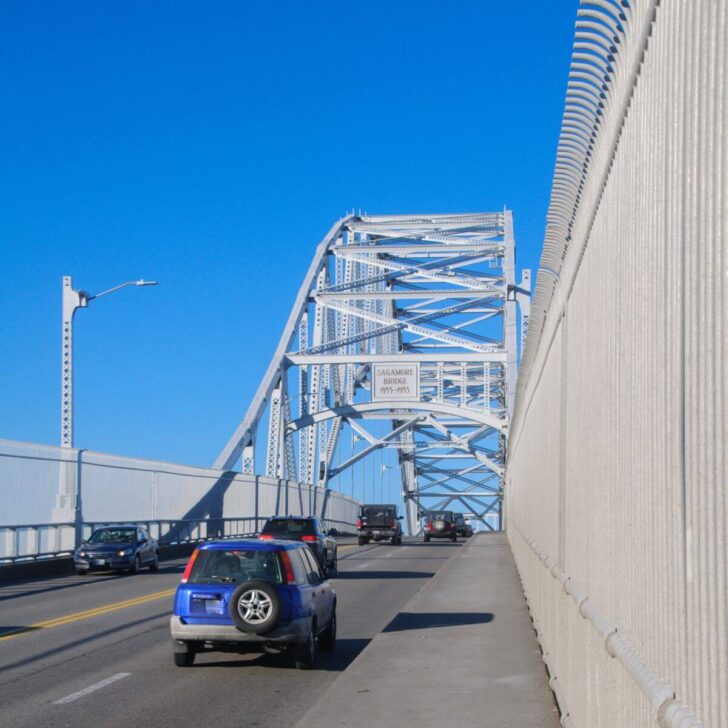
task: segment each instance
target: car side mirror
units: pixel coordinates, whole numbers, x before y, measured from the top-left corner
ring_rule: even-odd
[[[335,536],[339,535],[337,529],[333,528],[332,528],[328,531],[328,535]]]
[[[397,517],[397,520],[403,520],[404,517],[401,515]]]

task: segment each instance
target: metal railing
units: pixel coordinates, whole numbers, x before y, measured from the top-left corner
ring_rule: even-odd
[[[106,526],[133,525],[144,528],[163,547],[210,540],[240,538],[257,536],[268,518],[267,516],[228,518],[139,520],[87,522],[80,524],[77,537],[77,525],[72,522],[10,525],[0,526],[0,564],[70,556],[80,540],[87,538],[95,529]],[[336,529],[338,535],[347,535],[357,532],[354,523],[332,519],[322,519],[328,529]]]

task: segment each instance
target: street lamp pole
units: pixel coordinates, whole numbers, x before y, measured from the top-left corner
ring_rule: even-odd
[[[92,296],[85,291],[73,289],[71,276],[64,276],[62,290],[62,380],[61,453],[59,465],[59,481],[55,507],[51,515],[51,523],[74,523],[74,530],[64,529],[61,533],[61,549],[72,548],[80,542],[83,521],[81,507],[80,479],[81,475],[81,449],[74,453],[73,410],[73,320],[76,309],[87,307],[90,301],[130,285],[140,286],[157,285],[157,281],[129,281]]]
[[[157,281],[146,281],[142,279],[123,283],[93,296],[82,290],[74,290],[71,276],[64,276],[62,287],[62,369],[61,426],[61,447],[73,448],[74,444],[73,417],[74,404],[73,399],[73,319],[77,309],[87,307],[90,301],[128,286],[135,286],[139,287],[157,285]]]

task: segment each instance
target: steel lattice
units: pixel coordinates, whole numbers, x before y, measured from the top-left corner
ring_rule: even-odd
[[[410,533],[418,533],[421,512],[436,509],[461,510],[490,529],[500,522],[506,442],[517,374],[517,304],[521,307],[521,331],[527,327],[530,277],[526,271],[520,286],[515,283],[515,251],[511,212],[460,215],[347,217],[335,225],[317,249],[270,366],[243,421],[215,463],[216,468],[231,469],[243,455],[243,469],[255,472],[256,437],[267,414],[265,474],[336,489],[342,475],[361,460],[384,449],[396,451]],[[375,364],[417,364],[419,400],[374,400],[371,375]],[[356,453],[353,445],[341,461],[343,434],[364,444]]]

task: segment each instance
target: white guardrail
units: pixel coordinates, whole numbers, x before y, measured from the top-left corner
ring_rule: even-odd
[[[75,523],[21,524],[9,526],[0,526],[0,564],[61,557],[71,555],[73,550],[68,544],[88,538],[95,529],[105,526],[121,525],[122,522],[105,521],[96,523],[81,523],[78,537]],[[193,520],[162,520],[158,521],[138,520],[125,521],[122,523],[142,527],[163,547],[193,542],[258,536],[268,517],[254,517]],[[356,533],[356,523],[323,518],[326,528],[333,529],[341,535],[350,535]]]
[[[359,502],[334,491],[328,491],[296,482],[156,461],[150,461],[72,449],[0,440],[0,562],[34,558],[45,558],[69,553],[95,524],[134,523],[147,527],[153,537],[166,543],[255,534],[268,516],[317,514],[329,526],[343,532],[354,531]]]

